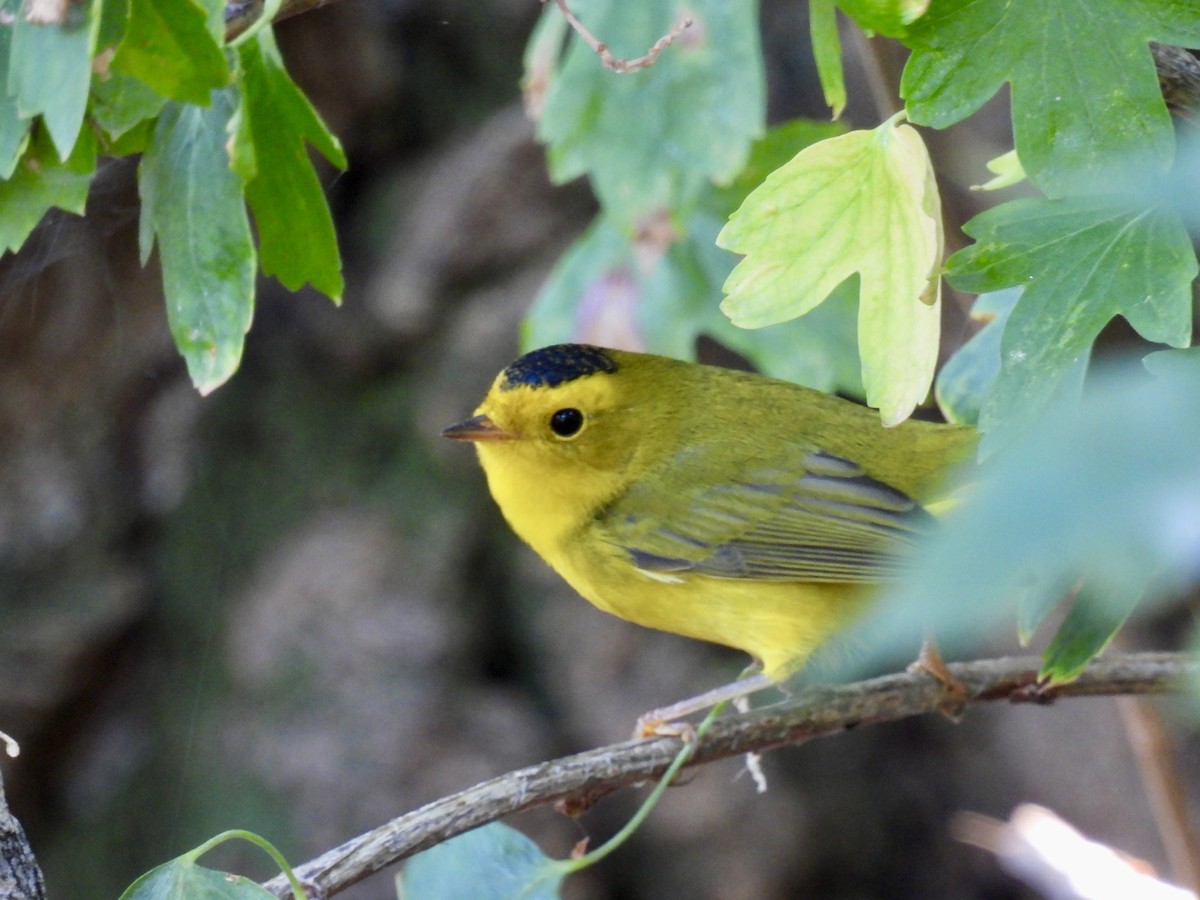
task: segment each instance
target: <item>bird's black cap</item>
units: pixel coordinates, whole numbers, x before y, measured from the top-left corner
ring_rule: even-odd
[[[616,361],[603,348],[581,344],[559,344],[531,351],[508,366],[504,371],[500,389],[507,390],[522,386],[551,388],[595,373],[615,373],[618,368]]]

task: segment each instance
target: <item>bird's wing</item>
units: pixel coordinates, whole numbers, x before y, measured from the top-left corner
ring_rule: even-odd
[[[714,482],[703,459],[730,459],[730,448],[703,444],[679,453],[659,479],[644,479],[604,510],[596,524],[604,539],[624,550],[634,565],[650,574],[691,573],[735,579],[824,582],[876,582],[893,576],[899,568],[900,550],[929,528],[933,518],[907,495],[866,475],[854,462],[816,450],[787,466],[750,457],[734,479]]]

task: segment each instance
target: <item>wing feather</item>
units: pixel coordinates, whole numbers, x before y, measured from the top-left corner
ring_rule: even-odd
[[[749,457],[734,480],[712,484],[706,459],[720,458],[727,463],[719,469],[727,472],[730,455],[739,445],[713,444],[690,447],[676,456],[658,479],[645,479],[608,507],[596,523],[605,539],[626,551],[632,564],[649,574],[690,573],[737,579],[825,582],[877,582],[894,576],[900,567],[904,549],[931,527],[932,517],[908,495],[867,475],[857,463],[820,451],[796,454],[802,462],[790,465]],[[654,483],[653,492],[641,485]]]

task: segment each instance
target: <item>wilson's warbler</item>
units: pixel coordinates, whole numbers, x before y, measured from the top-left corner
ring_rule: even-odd
[[[973,429],[911,420],[885,430],[874,411],[808,388],[748,373],[586,345],[564,344],[531,351],[501,371],[473,417],[443,431],[445,438],[474,441],[492,494],[512,528],[580,594],[602,610],[641,625],[742,649],[761,663],[761,674],[647,716],[671,718],[780,682],[793,674],[825,638],[860,612],[870,584],[886,579],[897,570],[904,549],[932,523],[925,508],[949,468],[972,455],[977,440]]]

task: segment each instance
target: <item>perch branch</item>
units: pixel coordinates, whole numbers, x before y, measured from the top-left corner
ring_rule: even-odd
[[[328,898],[388,865],[473,828],[535,806],[553,803],[570,812],[579,812],[618,788],[661,776],[680,747],[675,737],[624,742],[513,771],[407,813],[296,868],[296,874],[321,898]],[[783,704],[719,720],[700,742],[688,766],[694,766],[724,758],[796,744],[866,724],[888,722],[936,711],[943,699],[943,686],[924,673],[903,673],[843,686],[812,689]],[[1200,676],[1200,660],[1184,654],[1146,654],[1114,655],[1094,662],[1074,683],[1042,687],[1037,680],[1039,659],[1011,658],[948,665],[951,672],[967,689],[969,705],[1002,700],[1046,704],[1063,697],[1153,694],[1177,690],[1186,680]],[[279,898],[289,897],[288,883],[281,876],[263,886]]]

